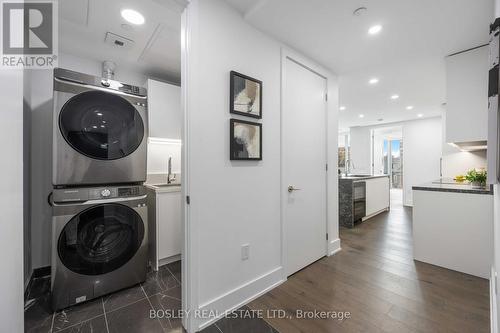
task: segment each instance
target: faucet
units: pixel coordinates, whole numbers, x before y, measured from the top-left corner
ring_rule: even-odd
[[[355,167],[354,164],[351,159],[346,159],[345,164],[345,169],[344,171],[346,176],[351,173],[351,166],[354,170]]]
[[[167,180],[167,184],[170,184],[176,181],[176,175],[174,174],[172,174],[172,158],[171,155],[168,159],[168,164],[167,169],[168,167]]]

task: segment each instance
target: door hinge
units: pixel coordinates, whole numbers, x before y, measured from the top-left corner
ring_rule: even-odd
[[[328,237],[329,239],[328,233],[326,233],[326,240],[328,240]]]
[[[328,94],[325,94],[325,101],[328,101]]]
[[[328,164],[326,164],[326,171],[328,171]]]
[[[186,196],[186,202],[189,206],[190,202],[190,196]]]

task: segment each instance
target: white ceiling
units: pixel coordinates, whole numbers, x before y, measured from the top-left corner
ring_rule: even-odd
[[[426,117],[440,115],[445,98],[445,79],[444,56],[483,44],[488,43],[488,28],[493,16],[493,0],[380,0],[376,1],[360,0],[225,0],[241,12],[249,23],[301,52],[340,75],[340,103],[348,108],[340,113],[340,127],[344,129],[351,126],[368,125],[415,119],[420,112]],[[367,34],[368,27],[380,23],[383,27],[382,32],[374,37]],[[354,16],[352,11],[361,6],[369,8],[364,15]],[[374,86],[368,86],[368,80],[372,77],[380,78],[380,82]],[[389,99],[393,93],[401,96],[396,102]],[[409,112],[404,108],[408,105],[414,105],[415,109]],[[359,114],[366,115],[362,120]]]
[[[180,83],[181,52],[180,47],[180,16],[183,6],[183,0],[143,0],[139,1],[127,0],[65,0],[59,2],[59,14],[61,19],[59,23],[59,43],[61,52],[73,54],[82,57],[100,61],[111,60],[121,67],[150,76]],[[125,8],[129,8],[139,11],[145,18],[145,24],[137,26],[127,23],[121,16],[120,11]],[[120,48],[103,42],[107,31],[129,39],[134,42],[130,48]],[[124,28],[122,24],[129,24]]]

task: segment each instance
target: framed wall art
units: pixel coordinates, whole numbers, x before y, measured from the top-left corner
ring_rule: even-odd
[[[230,160],[262,160],[262,124],[236,119],[230,119]]]
[[[259,119],[262,119],[262,81],[250,77],[231,70],[230,75],[230,112],[234,114],[242,115]]]

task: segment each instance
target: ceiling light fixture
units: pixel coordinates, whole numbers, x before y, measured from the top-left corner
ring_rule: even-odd
[[[399,99],[399,95],[395,94],[396,95],[392,95],[391,98],[393,100]]]
[[[382,26],[380,25],[375,25],[371,27],[370,27],[368,31],[369,34],[371,35],[375,35],[381,32],[382,28]]]
[[[360,114],[359,117],[360,118],[364,118],[364,114]]]
[[[379,81],[379,79],[377,78],[373,78],[369,80],[369,84],[372,84],[373,85],[378,83]]]
[[[417,114],[418,119],[419,118],[422,118],[423,116],[423,114]]]
[[[414,106],[408,106],[407,105],[406,110],[413,110],[414,108]]]
[[[340,111],[342,111],[346,110],[346,107],[344,106],[340,106],[339,110],[340,108]]]
[[[137,25],[141,25],[144,24],[145,20],[144,16],[140,13],[134,10],[130,9],[125,9],[121,11],[121,15],[124,19],[130,23]]]

